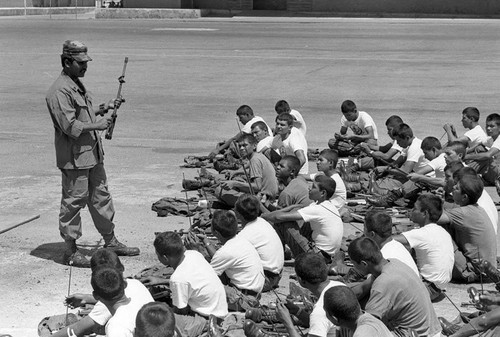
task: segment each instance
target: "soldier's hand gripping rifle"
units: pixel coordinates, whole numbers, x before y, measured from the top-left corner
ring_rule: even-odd
[[[105,138],[111,140],[117,116],[117,111],[119,107],[120,106],[115,103],[113,112],[111,116],[111,122],[107,129],[106,133]],[[119,100],[123,103],[125,101],[121,98],[121,94],[122,84],[125,83],[124,77],[125,77],[126,68],[128,61],[128,57],[125,57],[124,62],[122,74],[118,79],[119,83],[119,86],[117,96],[115,102]]]

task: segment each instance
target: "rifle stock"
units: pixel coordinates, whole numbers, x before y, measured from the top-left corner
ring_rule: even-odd
[[[115,103],[115,106],[113,112],[111,116],[111,122],[106,132],[105,138],[111,140],[115,125],[117,117],[117,112],[118,108]],[[115,99],[121,99],[121,94],[122,84],[125,83],[124,77],[125,77],[126,68],[128,61],[128,57],[125,57],[124,62],[122,74],[118,79],[119,83],[118,93],[117,94],[117,98]]]

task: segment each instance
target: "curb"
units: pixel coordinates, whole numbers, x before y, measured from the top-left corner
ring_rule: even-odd
[[[0,8],[0,17],[5,16],[14,16],[37,15],[57,15],[64,14],[62,15],[75,14],[86,14],[95,12],[95,7],[77,7],[79,8],[71,7],[54,7],[50,8],[46,7],[27,7],[25,8]]]

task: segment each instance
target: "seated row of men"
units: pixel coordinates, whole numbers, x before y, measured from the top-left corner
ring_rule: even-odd
[[[376,175],[373,184],[378,191],[385,191],[385,195],[368,197],[366,201],[375,206],[391,207],[397,199],[404,198],[412,204],[423,190],[442,191],[445,201],[443,216],[433,221],[445,226],[457,246],[453,279],[473,283],[479,279],[478,267],[480,263],[486,261],[496,269],[496,239],[498,216],[495,204],[484,188],[483,183],[491,172],[495,171],[495,161],[490,159],[486,174],[478,175],[477,160],[488,154],[494,157],[500,150],[493,142],[486,152],[480,152],[479,148],[495,141],[500,133],[500,116],[495,114],[487,117],[488,138],[478,123],[479,111],[475,108],[466,108],[463,112],[463,126],[472,130],[461,137],[457,137],[453,127],[445,124],[450,142],[444,149],[436,137],[429,136],[421,140],[414,135],[410,126],[404,123],[399,116],[391,116],[386,122],[387,130],[393,141],[383,147],[376,145],[378,136],[376,125],[367,113],[358,110],[352,101],[345,101],[341,108],[343,113],[341,130],[331,142],[332,148],[338,148],[340,142],[357,142],[356,148],[366,149],[358,158],[358,166],[367,156],[374,162],[379,159],[391,164],[383,175]],[[290,247],[294,255],[307,251],[311,246],[324,254],[327,262],[331,261],[338,250],[343,231],[340,215],[345,211],[347,187],[341,176],[348,178],[351,183],[356,172],[346,175],[337,169],[338,152],[331,150],[322,150],[317,161],[318,175],[299,174],[307,163],[299,158],[304,154],[304,150],[297,150],[291,155],[284,152],[275,169],[266,156],[257,151],[257,141],[253,135],[245,133],[264,122],[257,117],[247,117],[245,127],[237,137],[241,156],[248,159],[247,179],[222,181],[215,195],[231,206],[241,193],[254,192],[264,200],[263,218],[274,224],[283,242]],[[277,140],[282,136],[279,130],[286,129],[285,135],[305,135],[292,124],[296,121],[285,112],[278,115],[276,120]],[[306,180],[317,180],[309,192]],[[326,192],[323,196],[314,191],[318,186]],[[238,116],[249,109],[245,106],[237,111]],[[309,222],[310,226],[301,226],[301,221]],[[355,135],[346,135],[349,127]],[[479,171],[484,173],[484,164]]]
[[[231,211],[217,210],[214,215],[213,232],[222,244],[221,248],[214,253],[213,244],[203,237],[212,259],[210,263],[197,251],[186,249],[180,236],[174,232],[159,233],[153,243],[159,262],[174,268],[169,280],[160,278],[148,277],[140,281],[123,279],[123,267],[114,252],[104,249],[96,252],[92,258],[92,278],[93,296],[72,295],[68,300],[73,306],[98,301],[91,313],[80,321],[54,335],[65,336],[71,330],[76,337],[88,333],[100,325],[106,325],[106,336],[169,337],[176,333],[181,336],[199,336],[219,319],[223,319],[230,310],[247,310],[247,320],[244,327],[247,336],[254,337],[267,335],[251,320],[264,317],[271,318],[259,304],[258,299],[264,285],[263,268],[257,252],[249,241],[235,234],[236,215]],[[371,275],[364,283],[350,285],[328,279],[328,269],[324,255],[316,252],[303,253],[296,257],[295,270],[300,285],[310,291],[318,300],[311,311],[304,310],[291,301],[277,304],[275,317],[283,322],[290,336],[300,336],[295,326],[296,322],[309,329],[309,336],[330,336],[340,327],[350,330],[357,336],[392,336],[391,331],[401,336],[439,336],[441,329],[426,289],[417,271],[400,261],[400,256],[392,250],[388,256],[380,250],[369,224],[378,224],[378,219],[389,216],[383,211],[371,212],[365,232],[367,237],[354,240],[349,246],[348,254],[356,270],[362,275]],[[168,284],[171,294],[173,315],[168,317],[169,327],[154,333],[145,331],[143,319],[153,316],[139,312],[155,305],[144,305],[154,300],[144,286]],[[156,317],[146,325],[167,324]],[[358,301],[364,298],[366,313],[362,313]],[[164,312],[165,308],[157,305],[155,310]],[[265,224],[264,219],[256,219],[255,223]],[[385,248],[390,245],[386,239]],[[399,256],[393,258],[391,253]],[[257,271],[256,265],[262,269]]]

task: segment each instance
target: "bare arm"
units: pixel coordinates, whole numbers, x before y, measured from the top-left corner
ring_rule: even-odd
[[[500,150],[492,147],[487,152],[475,153],[466,154],[464,158],[464,160],[479,160],[479,161],[483,160],[487,160],[492,158],[500,152]]]

